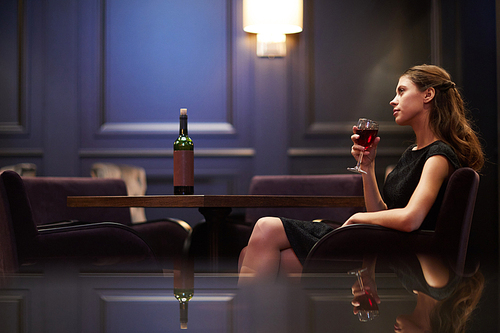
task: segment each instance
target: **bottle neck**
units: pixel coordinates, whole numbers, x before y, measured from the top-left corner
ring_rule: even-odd
[[[180,124],[179,135],[183,135],[186,136],[188,135],[187,124],[187,115],[181,115],[180,118]]]
[[[188,303],[186,302],[181,302],[180,304],[179,302],[180,308],[180,321],[181,329],[187,329],[188,317]]]

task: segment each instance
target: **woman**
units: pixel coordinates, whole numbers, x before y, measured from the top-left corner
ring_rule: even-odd
[[[448,177],[459,167],[468,166],[478,171],[484,163],[484,156],[477,136],[471,127],[466,115],[462,98],[457,88],[446,71],[439,67],[430,65],[422,65],[410,68],[400,77],[396,90],[396,95],[390,103],[396,123],[401,126],[411,126],[416,136],[416,143],[407,149],[394,169],[387,177],[382,196],[378,188],[375,173],[375,157],[380,138],[376,138],[371,146],[367,149],[357,144],[358,134],[351,135],[353,143],[351,153],[357,160],[360,154],[364,154],[362,169],[368,172],[362,175],[365,201],[367,212],[354,214],[343,225],[362,223],[367,224],[374,224],[407,232],[419,229],[433,229]],[[250,281],[275,279],[279,272],[290,273],[299,273],[308,252],[318,240],[332,230],[332,226],[322,223],[314,223],[283,218],[265,217],[257,221],[247,246],[241,254],[240,284]]]
[[[439,257],[417,254],[407,254],[403,256],[392,256],[382,260],[388,260],[388,266],[393,270],[400,280],[404,288],[416,295],[416,306],[411,313],[399,315],[394,326],[394,332],[399,333],[435,332],[444,333],[465,333],[472,314],[479,302],[484,286],[484,277],[479,270],[469,277],[461,277],[454,274],[453,270],[449,267]],[[360,274],[363,281],[364,289],[370,293],[376,302],[380,303],[375,282],[375,257],[365,259],[363,266],[367,269]],[[360,302],[358,298],[365,293],[357,282],[352,286],[354,314],[358,314]]]

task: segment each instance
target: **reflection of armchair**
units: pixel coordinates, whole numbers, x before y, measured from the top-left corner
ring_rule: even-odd
[[[331,262],[347,259],[360,259],[365,254],[382,254],[389,255],[407,253],[424,253],[442,256],[448,260],[453,270],[458,274],[468,274],[477,270],[477,262],[468,262],[471,266],[466,266],[466,257],[470,230],[479,182],[479,176],[475,171],[469,168],[462,168],[455,171],[450,178],[438,218],[435,231],[420,230],[408,233],[373,225],[352,225],[334,230],[320,240],[309,253],[304,266],[304,272],[328,270],[335,266]]]
[[[69,260],[77,262],[100,264],[151,263],[155,262],[152,250],[136,232],[122,224],[109,222],[75,225],[62,225],[57,227],[38,229],[35,221],[41,216],[35,216],[22,179],[18,174],[12,171],[6,171],[1,174],[0,185],[3,212],[0,211],[0,220],[4,231],[8,231],[11,225],[13,237],[9,237],[11,247],[9,259],[15,251],[13,265],[9,264],[10,269],[16,269],[18,265],[48,260]],[[38,194],[46,197],[47,211],[56,211],[55,206],[51,205],[51,193],[45,191]],[[2,253],[5,248],[2,243]],[[9,236],[2,235],[2,239]]]
[[[29,199],[30,209],[33,215],[33,221],[37,227],[37,231],[46,233],[56,227],[64,227],[82,225],[98,222],[115,222],[121,227],[137,235],[148,244],[158,259],[164,259],[169,261],[182,253],[184,242],[191,228],[183,221],[168,219],[132,224],[129,208],[75,208],[67,207],[67,196],[83,195],[127,195],[125,184],[122,179],[105,179],[86,177],[45,177],[21,178],[15,174],[6,172],[5,177],[10,180],[9,184],[5,181],[7,192],[16,193],[22,191]]]

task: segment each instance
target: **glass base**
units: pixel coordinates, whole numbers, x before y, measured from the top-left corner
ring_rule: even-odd
[[[349,167],[351,168],[348,168],[346,169],[352,172],[357,173],[367,174],[366,172],[357,167]]]
[[[363,322],[367,322],[372,320],[378,316],[379,314],[379,310],[360,310],[357,315],[358,315],[358,317],[359,321]]]

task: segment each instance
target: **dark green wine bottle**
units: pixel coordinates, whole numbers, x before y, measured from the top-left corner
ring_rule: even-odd
[[[187,109],[180,109],[180,125],[179,136],[174,143],[174,151],[173,155],[174,165],[174,195],[190,195],[194,194],[194,145],[192,139],[188,136],[187,123]]]

